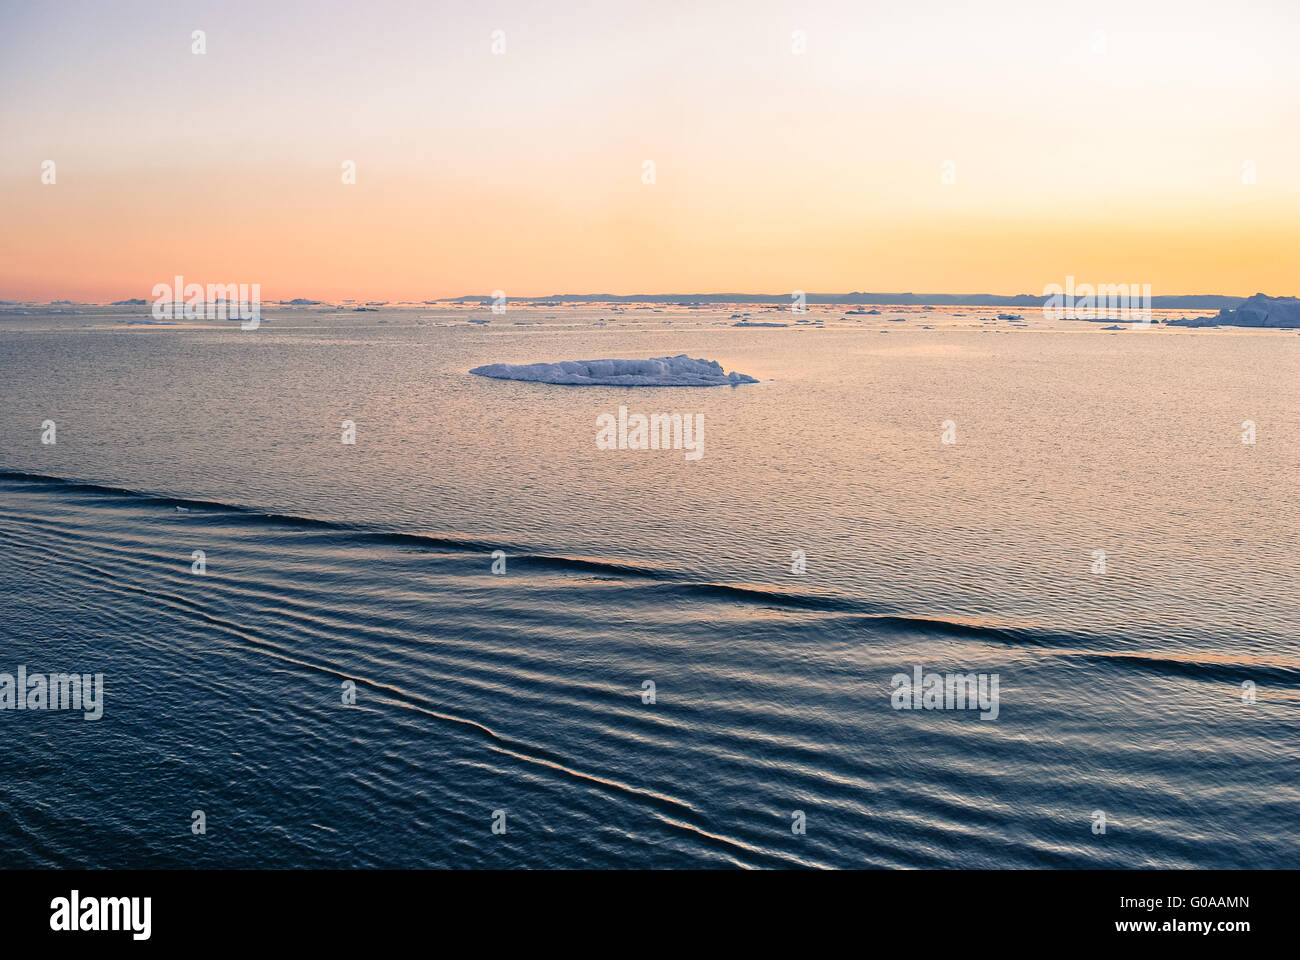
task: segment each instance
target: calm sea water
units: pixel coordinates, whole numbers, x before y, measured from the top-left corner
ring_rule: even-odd
[[[519,308],[475,326],[470,311],[423,307],[367,313],[269,309],[263,328],[123,326],[143,310],[9,311],[0,316],[0,671],[104,673],[105,715],[0,710],[0,862],[7,866],[282,867],[1283,867],[1300,860],[1300,518],[1300,337],[1285,331],[1102,330],[1103,324],[987,321],[996,311],[813,312],[827,327],[732,328],[731,310]],[[710,389],[567,387],[470,377],[478,364],[686,354],[761,378],[761,384]],[[704,453],[595,449],[596,417],[619,409],[705,415]],[[891,677],[915,670],[997,675],[998,718],[967,710],[894,710]],[[41,444],[43,421],[55,420],[57,443]],[[356,444],[341,444],[343,420],[355,422]],[[190,831],[195,810],[206,814],[207,834]]]

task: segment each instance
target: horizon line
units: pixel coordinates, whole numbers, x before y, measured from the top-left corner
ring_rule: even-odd
[[[819,293],[799,291],[782,293],[639,293],[635,294],[579,293],[503,296],[507,302],[690,302],[694,304],[706,302],[729,303],[754,302],[788,303],[801,292],[806,302],[839,303],[917,304],[922,305],[979,305],[979,301],[990,303],[997,301],[1041,302],[1051,294],[934,293],[852,291],[847,293]],[[490,302],[498,298],[492,294],[465,294],[418,300],[383,300],[360,298],[318,299],[302,295],[290,298],[266,299],[267,303],[290,305],[297,301],[302,305],[331,305],[339,303],[432,305],[441,303]],[[10,299],[0,295],[0,306],[82,305],[89,306],[105,306],[155,302],[156,297],[129,297],[116,300],[34,299]],[[1151,301],[1244,300],[1252,295],[1215,293],[1151,294]],[[1107,293],[1115,285],[1099,285]],[[1260,291],[1255,294],[1271,296]]]

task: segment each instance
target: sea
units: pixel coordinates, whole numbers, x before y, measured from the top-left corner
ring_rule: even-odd
[[[775,308],[743,304],[433,304],[266,306],[257,330],[220,320],[153,322],[149,306],[9,305],[0,309],[0,867],[205,868],[1275,868],[1300,866],[1300,337],[1293,331],[1168,326],[1044,319],[999,320],[1006,308]],[[479,364],[684,356],[711,360],[760,382],[716,387],[571,386],[471,376]],[[702,416],[700,453],[596,444],[600,419],[625,414]],[[19,670],[102,678],[102,716],[4,692]]]

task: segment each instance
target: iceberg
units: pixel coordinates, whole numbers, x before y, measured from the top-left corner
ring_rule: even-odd
[[[1168,321],[1168,325],[1196,327],[1225,325],[1230,326],[1300,328],[1300,299],[1293,297],[1269,297],[1261,292],[1243,301],[1236,309],[1222,308],[1217,316],[1184,318]]]
[[[717,386],[760,382],[755,378],[736,372],[726,373],[718,362],[679,356],[645,359],[610,359],[517,365],[502,363],[489,364],[471,369],[469,373],[483,377],[565,385],[646,386]]]

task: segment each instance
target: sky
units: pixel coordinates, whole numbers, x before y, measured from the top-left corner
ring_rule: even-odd
[[[1071,275],[1080,282],[1151,284],[1153,294],[1300,295],[1300,4],[1293,0],[1071,2],[906,0],[573,2],[337,0],[258,2],[0,0],[0,300],[147,298],[157,282],[261,283],[263,298],[420,300],[469,294],[890,292],[1036,294]],[[205,53],[194,53],[193,31],[204,30]]]

